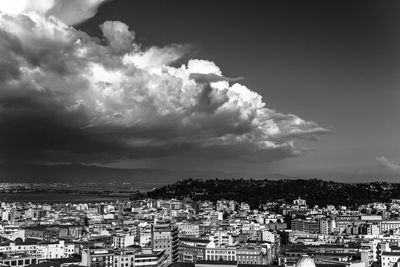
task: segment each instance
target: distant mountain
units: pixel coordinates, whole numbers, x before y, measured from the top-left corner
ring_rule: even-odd
[[[247,178],[262,179],[266,178],[279,179],[284,178],[284,176],[277,174],[265,174],[261,175],[247,174],[229,173],[213,171],[188,171],[176,170],[178,171],[159,169],[125,169],[104,167],[89,165],[70,164],[44,165],[12,163],[2,163],[0,166],[0,182],[62,182],[71,183],[94,182],[113,182],[111,181],[126,182],[151,183],[164,184],[173,183],[181,179],[194,178],[198,179],[219,178],[238,178],[242,177]],[[286,176],[285,178],[291,178]]]
[[[68,164],[52,165],[20,164],[0,164],[0,181],[5,182],[67,182],[71,183],[90,182],[135,181],[133,182],[147,182],[162,183],[175,181],[173,174],[165,170],[151,169],[126,169],[112,168],[89,165]]]
[[[290,179],[278,180],[252,180],[234,179],[196,180],[188,179],[156,189],[147,193],[147,197],[156,198],[181,198],[189,197],[195,200],[209,200],[214,201],[223,199],[249,203],[252,207],[256,207],[261,203],[272,201],[283,200],[289,203],[299,197],[306,200],[309,205],[345,205],[349,207],[357,207],[360,205],[375,202],[390,202],[390,199],[399,198],[400,194],[400,183],[377,182],[369,183],[343,183],[313,179],[306,180],[302,179],[288,180]]]

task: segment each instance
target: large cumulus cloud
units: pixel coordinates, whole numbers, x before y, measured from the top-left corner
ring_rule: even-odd
[[[168,46],[144,48],[135,41],[135,33],[121,22],[108,21],[99,26],[103,30],[104,40],[94,38],[67,25],[76,23],[89,16],[102,1],[93,1],[80,18],[69,18],[69,9],[56,0],[51,6],[45,6],[41,12],[26,12],[26,8],[17,12],[0,13],[0,159],[8,160],[77,161],[81,162],[106,161],[130,158],[157,157],[172,155],[186,157],[231,158],[269,161],[300,155],[305,149],[297,145],[298,140],[313,140],[328,131],[311,121],[306,121],[293,114],[283,114],[267,107],[260,95],[237,82],[241,79],[233,79],[223,76],[222,70],[211,61],[192,59],[179,67],[175,65],[190,49],[185,45],[173,44]]]

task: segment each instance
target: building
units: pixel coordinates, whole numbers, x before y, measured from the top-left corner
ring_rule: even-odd
[[[137,267],[166,267],[169,263],[169,255],[166,255],[165,251],[163,250],[153,250],[149,248],[143,248],[140,252],[135,255],[135,261],[134,266]]]
[[[128,233],[117,233],[112,237],[113,239],[113,248],[118,249],[125,249],[125,248],[134,244],[135,244],[135,236]]]
[[[168,223],[162,223],[160,224],[153,224],[151,228],[151,244],[153,250],[165,250],[166,255],[168,255],[168,262],[177,262],[179,255],[178,256],[179,248],[179,232],[177,228]]]
[[[215,231],[214,234],[209,236],[210,241],[214,242],[216,245],[217,246],[229,246],[233,245],[233,238],[231,234],[226,231],[222,231]]]
[[[236,253],[236,247],[217,247],[215,243],[211,241],[206,247],[205,254],[206,260],[217,261],[235,261],[237,260]]]
[[[179,261],[184,262],[192,262],[194,263],[200,260],[204,260],[205,258],[205,249],[207,245],[209,242],[209,240],[202,239],[196,238],[180,238],[179,255]]]
[[[135,251],[117,250],[118,251],[114,251],[114,267],[134,267],[135,265]]]
[[[318,221],[314,220],[309,220],[295,219],[291,221],[291,229],[295,231],[302,231],[310,233],[319,233],[320,231],[320,224]]]
[[[55,242],[59,240],[59,235],[64,235],[64,236],[68,235],[68,229],[61,229],[57,227],[51,227],[44,225],[38,225],[40,226],[29,227],[25,228],[25,238],[40,240],[46,241],[49,242]]]
[[[183,224],[179,224],[178,227],[180,236],[189,236],[198,237],[200,233],[199,226],[198,224],[184,223]]]
[[[381,267],[390,267],[394,266],[394,265],[400,258],[400,252],[389,252],[384,251],[381,255]]]
[[[238,248],[236,251],[236,256],[238,264],[263,264],[263,255],[261,247],[247,246],[246,247]]]
[[[91,267],[114,267],[114,254],[112,250],[102,249],[92,249],[86,248],[88,249],[82,250],[82,260],[81,265]]]
[[[380,232],[383,233],[387,232],[391,230],[400,229],[400,220],[384,220],[380,222]]]
[[[45,243],[29,242],[24,242],[16,244],[15,242],[3,243],[0,247],[0,253],[13,255],[16,254],[24,254],[28,255],[35,256],[39,259],[58,258],[67,258],[78,252],[74,243],[65,243],[62,239],[58,242]]]
[[[29,256],[25,254],[16,254],[16,255],[0,257],[0,265],[4,266],[23,267],[28,266],[32,264],[37,264],[38,262],[38,258],[33,256]]]

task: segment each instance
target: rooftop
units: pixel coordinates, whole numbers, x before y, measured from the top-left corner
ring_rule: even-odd
[[[237,261],[226,261],[218,260],[220,261],[206,260],[200,260],[196,262],[196,265],[200,264],[215,265],[235,265],[235,266],[237,265]]]

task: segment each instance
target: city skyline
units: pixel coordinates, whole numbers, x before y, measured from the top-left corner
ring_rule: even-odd
[[[252,177],[274,174],[290,177],[316,178],[355,182],[387,180],[397,182],[400,175],[400,125],[396,122],[400,115],[398,73],[400,64],[399,51],[400,32],[399,3],[390,0],[384,4],[376,1],[278,1],[245,3],[166,1],[98,1],[41,1],[37,3],[4,1],[0,5],[0,49],[2,53],[0,79],[0,180],[4,180],[9,173],[23,173],[18,166],[37,164],[50,168],[60,164],[94,165],[108,168],[168,170],[170,175],[187,175],[191,172],[212,177],[216,175]]]

